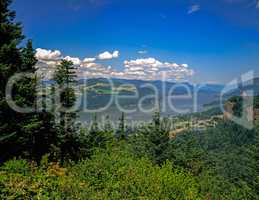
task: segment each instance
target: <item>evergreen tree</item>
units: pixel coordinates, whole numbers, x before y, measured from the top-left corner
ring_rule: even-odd
[[[78,127],[76,122],[77,118],[77,111],[71,110],[74,105],[76,101],[76,97],[74,88],[76,81],[75,79],[76,77],[75,67],[71,61],[62,60],[60,65],[57,66],[57,70],[54,75],[54,80],[58,86],[56,89],[58,89],[60,98],[60,105],[55,106],[60,106],[59,113],[59,122],[58,126],[59,132],[59,147],[61,162],[63,162],[68,159],[76,159],[80,156],[78,155],[79,151],[79,146]]]
[[[0,44],[0,142],[1,160],[8,159],[9,155],[19,151],[17,144],[14,144],[18,136],[17,125],[17,121],[14,116],[14,112],[8,105],[5,98],[5,91],[6,85],[10,77],[19,71],[19,66],[22,66],[22,61],[20,51],[16,46],[25,38],[22,34],[21,25],[14,22],[15,12],[9,10],[9,6],[11,1],[4,0],[0,0],[0,39],[1,37]]]
[[[85,153],[87,157],[91,157],[94,152],[97,148],[105,148],[107,144],[112,142],[113,138],[113,134],[112,136],[113,131],[111,126],[106,123],[103,131],[99,126],[97,116],[98,115],[94,114],[89,132],[86,135],[86,140],[83,145],[85,145],[86,146]]]
[[[148,135],[148,136],[150,143],[151,153],[153,158],[156,163],[161,164],[166,161],[167,156],[166,156],[168,152],[167,152],[169,145],[168,145],[170,140],[169,137],[169,131],[167,128],[166,124],[167,120],[161,120],[161,116],[159,111],[155,113],[153,117],[153,122],[151,126],[151,129]]]
[[[119,120],[119,127],[117,132],[117,136],[119,140],[125,140],[127,137],[126,133],[125,120],[125,115],[122,111],[121,118]]]
[[[136,154],[136,155],[143,156],[142,154],[147,155],[152,159],[154,163],[161,164],[163,164],[170,155],[168,154],[170,153],[169,148],[170,148],[169,141],[170,143],[168,124],[167,126],[168,121],[167,119],[161,120],[161,116],[159,111],[158,111],[154,113],[152,122],[146,125],[145,124],[137,130],[137,134],[135,136],[131,137],[131,142],[133,147]]]
[[[15,11],[10,11],[9,7],[12,1],[8,0],[0,0],[0,62],[0,153],[1,151],[0,162],[8,159],[13,156],[25,156],[32,159],[41,157],[41,155],[47,152],[48,146],[41,138],[48,138],[46,135],[48,134],[51,126],[48,122],[49,117],[46,117],[45,114],[33,112],[27,113],[15,111],[8,104],[5,92],[7,84],[11,77],[19,73],[24,73],[25,75],[20,80],[15,82],[12,90],[9,96],[13,99],[15,104],[23,108],[29,108],[31,112],[36,106],[36,88],[38,80],[35,74],[35,67],[37,60],[35,57],[35,52],[32,45],[32,41],[28,40],[26,47],[21,47],[21,41],[25,38],[22,34],[22,29],[21,24],[14,21],[15,17]]]
[[[24,104],[30,103],[29,107],[34,107],[35,111],[27,115],[27,124],[23,124],[22,129],[28,137],[28,147],[25,147],[29,150],[27,153],[30,159],[36,160],[38,163],[43,155],[49,153],[57,141],[57,137],[53,122],[54,122],[53,115],[47,112],[44,108],[41,110],[37,110],[36,104],[36,100],[37,86],[40,82],[34,73],[36,72],[35,67],[37,60],[35,57],[35,52],[32,45],[32,41],[29,40],[25,48],[22,49],[22,61],[23,59],[22,70],[32,73],[33,77],[32,79],[28,78],[21,81],[17,84],[20,89],[20,92],[23,96]]]
[[[91,126],[90,131],[90,132],[94,132],[95,133],[99,132],[98,120],[96,112],[93,117]]]
[[[160,129],[161,125],[161,118],[160,111],[156,111],[153,116],[153,117],[152,121],[155,129],[158,130]]]
[[[110,116],[108,114],[105,118],[104,131],[108,133],[113,133],[113,128],[110,120]]]

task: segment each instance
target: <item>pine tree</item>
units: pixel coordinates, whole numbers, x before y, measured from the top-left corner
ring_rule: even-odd
[[[90,132],[94,132],[95,133],[99,132],[98,120],[96,112],[93,117],[91,126],[90,131]]]
[[[94,114],[91,124],[90,129],[87,135],[86,136],[86,156],[89,157],[93,154],[95,148],[99,147],[100,146],[100,142],[101,138],[99,137],[101,130],[99,128],[97,118],[97,114]]]
[[[156,130],[159,130],[161,126],[161,118],[160,111],[156,111],[153,116],[153,120],[152,118],[153,124]]]
[[[105,118],[104,131],[111,134],[113,133],[113,128],[110,120],[110,116],[108,114]]]
[[[105,148],[105,147],[107,143],[112,141],[112,133],[110,132],[108,132],[113,130],[111,129],[109,131],[104,130],[102,130],[99,127],[97,116],[98,115],[94,114],[90,129],[87,135],[86,136],[86,143],[87,153],[87,157],[90,157],[94,152],[96,148]]]
[[[168,148],[170,148],[169,141],[170,143],[169,132],[167,128],[169,126],[163,123],[167,123],[167,119],[161,119],[161,115],[159,111],[158,111],[154,113],[153,117],[152,122],[139,128],[137,132],[137,136],[133,138],[133,144],[135,149],[137,156],[140,152],[144,152],[157,164],[163,164],[163,162],[165,162],[168,157]]]
[[[119,120],[119,126],[117,134],[118,139],[121,140],[125,140],[127,138],[126,134],[125,119],[125,115],[122,111],[121,118]]]
[[[77,111],[70,110],[74,105],[76,101],[76,97],[75,93],[74,86],[76,82],[76,74],[74,64],[70,61],[62,60],[60,65],[57,66],[57,70],[54,75],[54,81],[57,83],[58,87],[57,89],[61,91],[59,94],[60,96],[60,105],[56,105],[61,107],[59,111],[59,117],[60,121],[58,125],[59,133],[59,143],[60,159],[63,164],[65,160],[72,159],[76,159],[80,156],[78,155],[80,147],[79,149],[78,127],[76,122],[77,118]]]
[[[24,79],[17,83],[17,88],[19,88],[19,94],[21,93],[25,102],[23,103],[35,109],[35,111],[26,115],[25,120],[26,118],[26,123],[23,124],[22,129],[25,134],[23,137],[27,139],[25,148],[25,152],[29,158],[38,162],[40,161],[42,156],[50,152],[52,147],[57,141],[56,134],[53,124],[53,116],[45,110],[37,111],[36,102],[36,98],[37,88],[39,81],[35,74],[36,70],[35,67],[37,60],[35,57],[35,51],[33,48],[31,39],[29,40],[25,48],[21,50],[22,63],[21,70],[31,73],[33,77]]]
[[[47,146],[45,142],[40,139],[45,131],[48,133],[50,127],[46,126],[41,127],[42,123],[47,124],[46,117],[41,118],[39,113],[24,113],[13,110],[9,105],[6,98],[5,91],[9,79],[18,73],[30,74],[29,76],[25,76],[15,83],[10,95],[16,104],[22,108],[29,107],[33,109],[36,105],[36,92],[37,78],[35,74],[35,64],[38,62],[34,56],[35,52],[32,45],[32,41],[28,40],[26,47],[22,47],[21,43],[25,37],[22,34],[22,29],[21,24],[14,21],[15,17],[15,11],[10,11],[9,7],[12,1],[10,0],[0,0],[0,60],[0,153],[1,151],[0,162],[8,159],[13,156],[25,156],[32,159],[39,156],[45,152]],[[36,150],[39,144],[45,144],[45,148]],[[45,130],[40,134],[40,127]],[[36,138],[40,135],[40,138]]]
[[[6,101],[5,96],[5,91],[6,85],[9,79],[14,73],[18,71],[18,68],[22,63],[20,54],[20,50],[16,47],[24,38],[21,32],[21,25],[14,22],[15,14],[14,12],[9,10],[9,6],[12,1],[0,0],[0,36],[1,40],[0,41],[0,142],[1,160],[7,159],[11,154],[18,151],[16,145],[12,145],[14,139],[12,138],[17,137],[16,123],[13,116],[14,112],[9,107]]]

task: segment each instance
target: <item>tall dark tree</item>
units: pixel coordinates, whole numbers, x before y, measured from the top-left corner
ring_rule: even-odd
[[[114,130],[113,129],[111,122],[110,117],[108,114],[105,118],[104,131],[108,133],[112,134]]]
[[[77,111],[72,109],[75,104],[76,100],[76,96],[74,87],[76,83],[76,75],[75,68],[72,62],[66,60],[62,60],[60,65],[58,65],[57,70],[54,75],[54,79],[58,86],[56,89],[59,91],[55,93],[59,95],[60,102],[55,102],[61,104],[56,106],[61,107],[58,111],[59,117],[59,122],[58,126],[59,132],[59,143],[61,160],[62,164],[66,159],[75,159],[79,156],[78,153],[79,150],[78,127],[76,122],[77,118]]]
[[[170,155],[169,154],[169,147],[170,149],[169,143],[170,141],[168,125],[168,120],[164,119],[162,119],[159,111],[158,111],[154,113],[152,122],[146,125],[141,126],[137,131],[136,135],[130,138],[130,142],[131,142],[135,152],[137,155],[146,154],[152,159],[154,163],[161,164],[163,164]]]
[[[34,57],[35,53],[30,40],[27,43],[26,47],[22,47],[21,43],[25,37],[23,36],[21,24],[15,22],[15,12],[10,10],[9,7],[12,1],[10,0],[0,0],[0,60],[0,153],[0,162],[8,159],[13,156],[26,156],[29,158],[40,157],[35,147],[45,142],[43,141],[37,143],[37,136],[39,136],[40,127],[44,129],[44,126],[41,126],[44,118],[39,118],[39,113],[34,112],[28,113],[15,110],[10,107],[8,103],[11,97],[16,105],[23,108],[31,108],[30,111],[34,110],[36,103],[36,91],[37,79],[35,73],[35,65],[38,60]],[[8,96],[8,100],[5,93],[7,84],[11,77],[19,73],[28,75],[22,77],[13,84],[13,88]],[[46,150],[41,149],[42,155]],[[45,128],[44,132],[48,132]]]
[[[35,66],[37,62],[31,39],[24,48],[20,44],[25,37],[22,34],[21,24],[14,21],[15,17],[15,12],[9,10],[11,2],[10,0],[0,0],[0,52],[0,147],[1,151],[0,160],[2,161],[8,159],[13,156],[25,156],[31,159],[39,160],[43,154],[48,153],[52,145],[54,136],[55,136],[51,122],[52,116],[46,112],[37,113],[35,109],[36,107],[36,88],[38,81],[35,73],[36,71]],[[13,84],[13,88],[10,95],[16,104],[17,105],[23,108],[28,107],[35,112],[26,113],[15,111],[9,105],[5,93],[7,83],[11,77],[19,73],[23,73],[29,75],[23,77]]]
[[[90,129],[86,134],[85,136],[85,140],[82,146],[85,146],[84,155],[87,157],[91,157],[97,148],[105,148],[107,144],[112,142],[113,140],[113,130],[110,124],[109,125],[109,121],[107,121],[107,124],[105,124],[104,129],[101,128],[98,123],[98,119],[96,113],[93,117]],[[105,119],[109,120],[109,118],[107,118]]]
[[[119,140],[125,140],[127,136],[126,133],[125,117],[125,113],[124,115],[123,111],[119,120],[119,127],[117,132],[117,136]]]
[[[6,101],[5,96],[5,91],[6,85],[10,77],[16,73],[21,65],[22,61],[20,54],[20,49],[17,48],[17,45],[25,38],[22,34],[21,25],[14,22],[15,12],[9,10],[9,6],[12,1],[0,0],[0,39],[1,37],[0,44],[0,142],[1,160],[8,158],[12,152],[13,152],[17,152],[17,147],[9,146],[14,142],[13,138],[18,136],[17,135],[16,123],[13,116],[14,111],[10,109]],[[10,150],[8,147],[11,147]],[[13,149],[11,153],[11,149]]]

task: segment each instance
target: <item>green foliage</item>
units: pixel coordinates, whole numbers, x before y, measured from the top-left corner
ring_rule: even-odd
[[[150,124],[146,125],[143,126],[137,129],[135,134],[133,134],[130,138],[130,142],[136,154],[141,156],[142,155],[148,155],[150,159],[152,159],[155,163],[160,164],[161,164],[168,158],[168,154],[170,154],[168,147],[169,148],[170,148],[169,143],[170,139],[169,136],[169,132],[168,121],[165,117],[165,119],[161,119],[159,111],[154,114],[153,120]]]
[[[255,156],[257,155],[258,148],[256,148],[258,133],[254,130],[248,130],[230,122],[220,124],[216,127],[203,132],[189,132],[179,135],[171,142],[173,155],[171,159],[174,164],[190,170],[195,175],[199,177],[203,193],[208,193],[216,199],[232,199],[226,194],[236,195],[236,191],[240,196],[238,199],[256,199],[258,196],[258,182],[257,177],[259,173],[258,166],[258,162]]]
[[[11,1],[1,0],[0,3],[0,28],[0,39],[1,37],[0,46],[0,139],[0,151],[7,153],[1,155],[0,160],[4,160],[9,158],[11,153],[17,153],[19,143],[22,144],[19,135],[20,123],[19,123],[23,116],[21,115],[15,115],[15,113],[8,105],[5,98],[5,88],[9,78],[17,72],[20,72],[20,68],[23,64],[22,59],[22,55],[21,51],[17,47],[24,37],[21,32],[21,25],[14,22],[15,12],[9,10],[9,8]],[[17,101],[24,102],[21,91],[21,85],[20,88],[16,87],[16,91],[12,94],[13,98]],[[15,144],[10,145],[11,141],[14,137]],[[13,150],[9,151],[11,147]]]
[[[233,200],[259,200],[259,128],[248,130],[230,122],[220,123],[215,127],[202,131],[188,131],[170,138],[169,120],[166,118],[162,119],[159,112],[155,113],[152,122],[130,130],[125,124],[125,114],[121,116],[118,130],[113,130],[108,117],[103,129],[99,127],[97,116],[95,116],[91,127],[79,129],[76,122],[77,113],[66,110],[74,106],[76,99],[74,87],[76,83],[75,69],[72,62],[64,60],[58,65],[54,77],[58,87],[52,86],[52,95],[55,94],[55,88],[61,90],[60,101],[65,110],[52,108],[60,117],[60,123],[54,124],[54,115],[45,111],[47,105],[43,105],[42,112],[26,114],[17,112],[10,108],[5,97],[5,88],[9,79],[16,73],[30,73],[32,76],[24,77],[15,84],[11,95],[17,105],[24,107],[28,106],[34,108],[36,104],[36,88],[38,80],[35,74],[36,57],[31,40],[24,48],[21,44],[23,38],[21,24],[15,22],[15,12],[9,10],[11,0],[0,0],[0,135],[0,163],[9,160],[0,166],[0,199],[22,199],[26,200],[35,199],[125,199],[182,199],[189,200],[194,199]],[[242,112],[242,98],[234,97],[229,100],[234,103],[234,114],[240,116]],[[215,109],[205,113],[192,115],[200,118],[221,113]],[[101,93],[111,89],[102,84]],[[180,120],[189,120],[191,116],[182,116]],[[258,96],[254,101],[254,106],[258,108]],[[106,101],[109,96],[100,99],[100,101]],[[142,94],[151,94],[146,89]],[[13,156],[21,158],[12,160]],[[53,161],[61,160],[61,164]],[[125,92],[124,89],[116,92]],[[129,105],[130,100],[126,100]]]
[[[11,160],[3,164],[2,168],[1,166],[1,171],[5,171],[7,173],[14,173],[26,175],[29,175],[30,171],[30,167],[27,161],[25,160],[19,160],[13,159],[15,160]]]
[[[229,101],[233,103],[234,103],[233,112],[234,112],[233,114],[238,117],[240,117],[242,114],[243,105],[243,101],[242,97],[238,96],[235,96],[231,98],[230,99]]]
[[[70,110],[74,105],[76,101],[76,97],[74,89],[75,77],[76,79],[74,64],[70,61],[62,60],[61,64],[57,66],[57,69],[54,75],[54,80],[58,86],[56,87],[58,94],[60,97],[60,102],[55,102],[63,106],[58,110],[57,109],[55,114],[59,114],[59,123],[57,124],[58,130],[58,153],[62,163],[66,160],[72,159],[76,160],[79,159],[79,149],[80,143],[78,135],[78,126],[76,122],[77,116],[77,112],[73,110]]]
[[[28,108],[31,112],[36,105],[36,89],[38,82],[35,72],[35,65],[37,61],[31,40],[28,41],[24,48],[21,44],[23,38],[21,24],[15,22],[15,12],[11,11],[9,7],[12,1],[8,0],[1,0],[0,3],[0,55],[0,153],[0,163],[14,156],[21,156],[39,161],[42,155],[49,152],[51,146],[54,142],[50,136],[56,133],[52,131],[51,116],[45,113],[23,113],[13,110],[8,104],[5,95],[5,91],[7,83],[12,76],[18,73],[26,74],[22,78],[13,85],[13,89],[10,95],[16,104],[17,105],[23,108]]]
[[[259,96],[256,96],[254,99],[254,107],[259,109]]]
[[[75,176],[79,177],[80,181],[88,183],[94,188],[94,190],[100,199],[199,199],[198,190],[198,186],[193,177],[179,169],[174,169],[172,165],[169,163],[164,164],[161,168],[157,166],[153,166],[151,162],[144,158],[137,158],[126,150],[120,147],[116,147],[104,152],[97,152],[91,160],[84,161],[75,166],[74,171],[76,174]],[[84,177],[80,175],[84,173]]]
[[[94,155],[92,159],[82,161],[65,169],[61,167],[56,163],[49,163],[47,167],[45,165],[37,167],[32,163],[30,164],[22,160],[18,161],[16,160],[8,162],[0,170],[0,195],[1,199],[91,199],[154,199],[184,199],[188,200],[195,199],[195,200],[202,199],[199,194],[199,186],[194,178],[188,173],[176,168],[167,162],[161,167],[154,165],[148,160],[144,158],[137,158],[128,151],[124,144],[118,145],[106,151],[97,151]],[[17,169],[24,168],[26,173]],[[122,149],[121,145],[125,146]]]
[[[80,134],[80,153],[82,158],[90,158],[93,154],[97,148],[100,149],[106,149],[107,145],[113,144],[115,140],[113,133],[113,131],[109,123],[110,122],[107,122],[103,130],[98,126],[97,117],[95,114],[93,119],[89,130],[85,129],[81,129]]]
[[[66,169],[62,168],[56,163],[49,163],[46,169],[42,166],[37,167],[34,162],[30,163],[23,160],[14,160],[6,163],[0,170],[0,198],[9,200],[14,199],[21,199],[25,200],[34,199],[62,199],[62,193],[59,189],[64,183],[63,178],[66,172]]]
[[[122,111],[121,118],[119,120],[119,127],[117,133],[117,138],[120,140],[125,140],[127,138],[126,131],[125,119],[125,115]]]

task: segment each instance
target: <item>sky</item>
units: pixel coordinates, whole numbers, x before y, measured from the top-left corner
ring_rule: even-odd
[[[259,76],[259,0],[219,0],[215,1],[207,0],[46,0],[42,1],[28,0],[16,0],[11,7],[17,11],[17,21],[23,22],[24,32],[28,39],[32,39],[37,50],[36,56],[39,60],[39,70],[48,77],[52,74],[57,64],[63,59],[72,61],[79,69],[78,75],[83,77],[102,76],[111,76],[117,78],[144,79],[151,80],[161,79],[176,80],[186,80],[197,83],[226,83],[251,70],[255,70],[255,75]]]

